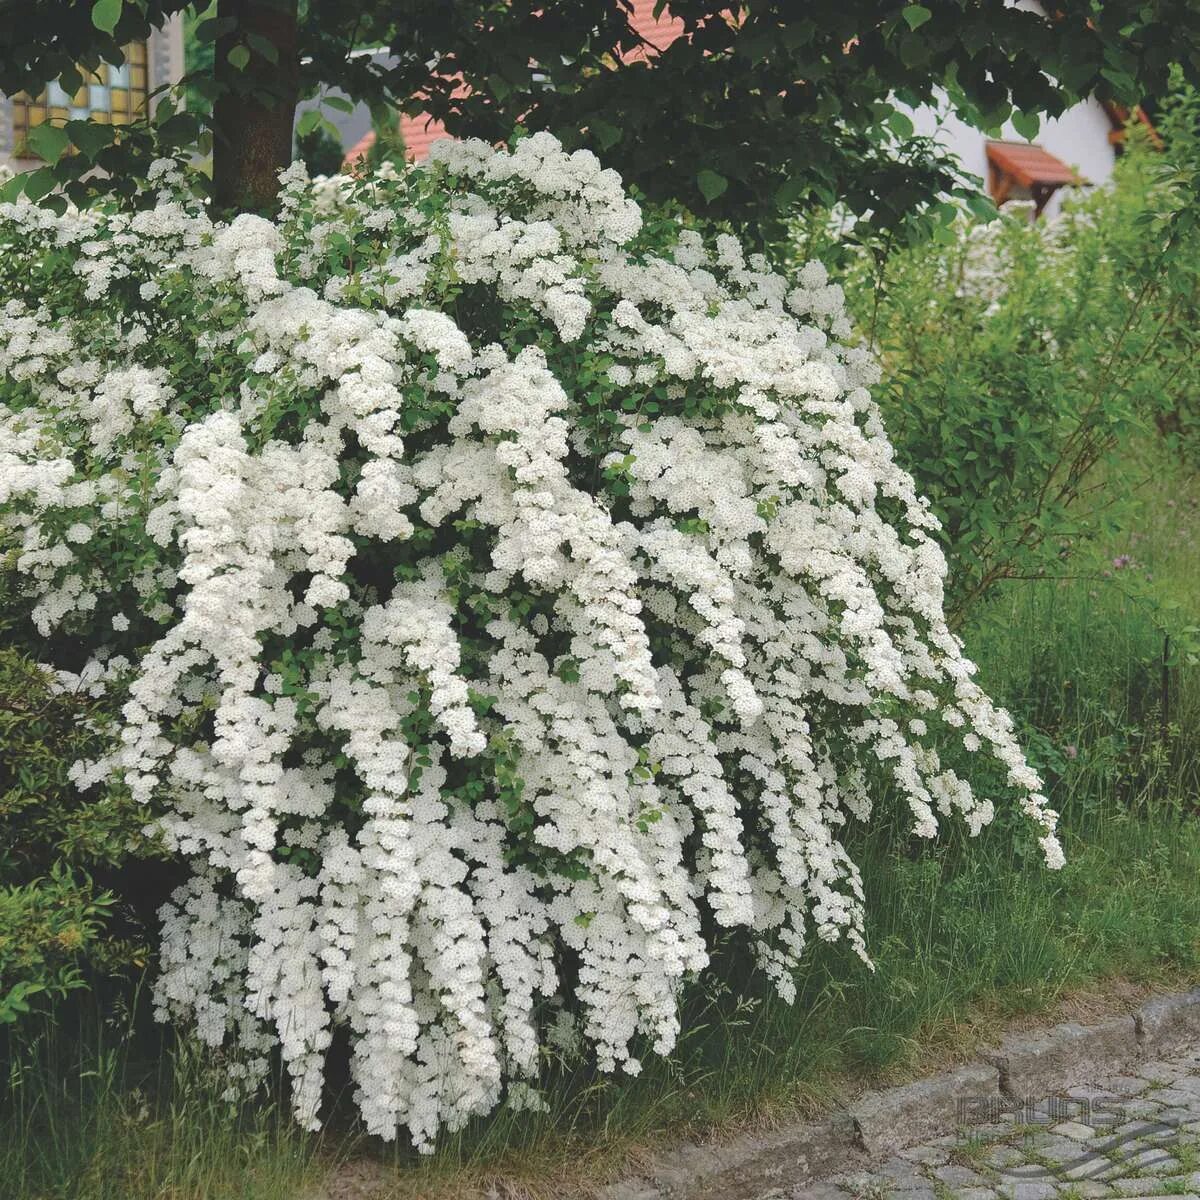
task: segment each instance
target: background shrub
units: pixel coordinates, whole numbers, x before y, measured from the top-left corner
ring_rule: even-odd
[[[1101,533],[1136,522],[1141,491],[1154,468],[1138,449],[1145,435],[1157,431],[1175,448],[1194,453],[1200,357],[1197,353],[1197,304],[1200,250],[1191,203],[1197,184],[1197,97],[1182,87],[1163,109],[1154,141],[1139,124],[1128,130],[1129,149],[1118,162],[1113,185],[1068,198],[1060,218],[1031,222],[1029,209],[1012,205],[990,222],[968,214],[921,246],[886,254],[886,247],[858,247],[848,279],[852,308],[883,359],[880,405],[899,454],[943,523],[942,542],[953,563],[947,603],[957,618],[1000,581],[1099,570],[1079,549]]]
[[[4,619],[6,593],[0,587],[0,1024],[16,1022],[43,1001],[85,984],[88,970],[111,973],[146,964],[141,917],[132,903],[120,901],[113,888],[122,873],[157,851],[142,830],[146,814],[121,787],[102,785],[81,793],[69,776],[74,762],[96,754],[107,715],[86,689],[60,680],[17,647],[13,623]]]

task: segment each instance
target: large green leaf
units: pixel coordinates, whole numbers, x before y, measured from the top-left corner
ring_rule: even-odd
[[[27,135],[27,143],[30,149],[46,162],[51,163],[57,162],[70,146],[70,137],[63,127],[43,123],[32,128]]]
[[[709,204],[720,196],[728,189],[729,181],[723,176],[710,168],[705,168],[696,174],[696,183],[705,199]]]
[[[115,30],[123,12],[124,0],[95,0],[92,9],[92,23],[98,30],[111,35]]]

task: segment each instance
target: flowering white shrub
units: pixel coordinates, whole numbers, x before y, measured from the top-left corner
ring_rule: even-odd
[[[114,776],[150,807],[167,842],[195,868],[164,913],[157,1005],[212,1045],[237,1044],[252,1078],[277,1044],[292,1078],[298,1117],[316,1123],[332,1026],[349,1025],[358,1102],[369,1130],[388,1138],[403,1124],[420,1147],[505,1098],[528,1105],[542,1042],[575,1025],[604,1067],[638,1071],[637,1046],[668,1052],[678,1036],[677,997],[719,931],[741,928],[784,997],[807,938],[846,938],[865,956],[861,882],[839,836],[848,819],[866,821],[884,776],[905,799],[922,837],[956,814],[977,832],[993,807],[938,759],[939,738],[996,755],[1052,866],[1061,861],[1051,813],[1002,713],[984,696],[942,614],[943,563],[928,510],[897,463],[870,395],[873,361],[847,345],[841,290],[813,263],[790,284],[725,236],[712,249],[673,222],[646,220],[611,171],[539,134],[500,154],[479,143],[441,144],[428,167],[372,180],[312,185],[293,167],[277,224],[249,214],[215,225],[162,167],[157,205],[132,215],[51,214],[24,203],[0,208],[4,307],[0,327],[0,521],[47,653],[82,640],[92,657],[84,677],[123,701],[109,757],[75,767],[80,787]]]

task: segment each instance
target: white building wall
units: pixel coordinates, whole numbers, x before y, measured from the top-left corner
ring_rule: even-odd
[[[1068,109],[1060,118],[1044,120],[1034,143],[1074,168],[1089,184],[1102,184],[1112,176],[1116,150],[1109,140],[1112,125],[1102,105],[1093,98]],[[950,113],[931,106],[925,106],[910,113],[916,132],[936,139],[942,146],[956,154],[965,169],[983,180],[986,189],[988,174],[986,151],[987,136]],[[1055,193],[1045,209],[1047,215],[1057,214],[1066,188]],[[1009,123],[1004,129],[1000,140],[1026,142]]]

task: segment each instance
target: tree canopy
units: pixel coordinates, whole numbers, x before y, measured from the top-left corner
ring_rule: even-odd
[[[356,100],[430,113],[456,135],[504,141],[517,125],[551,132],[568,148],[589,147],[650,199],[679,201],[703,215],[754,228],[805,206],[839,202],[883,227],[901,223],[965,182],[955,162],[928,139],[916,137],[905,109],[941,97],[971,124],[995,130],[1011,117],[1020,132],[1035,136],[1039,121],[1090,95],[1128,105],[1165,91],[1172,63],[1200,82],[1200,9],[1188,0],[1073,0],[1044,9],[996,0],[926,0],[920,3],[880,3],[876,0],[749,0],[736,6],[709,0],[672,0],[669,10],[683,34],[661,48],[650,47],[634,25],[632,0],[219,0],[202,11],[197,36],[215,47],[212,64],[190,73],[188,85],[211,103],[211,112],[193,115],[161,105],[152,129],[86,131],[81,121],[37,148],[57,165],[27,187],[33,195],[64,183],[78,200],[100,186],[89,166],[104,166],[126,188],[136,159],[168,149],[190,150],[212,136],[215,198],[225,208],[270,208],[277,171],[291,158],[294,104],[323,84],[335,84]],[[84,65],[119,60],[122,47],[188,6],[183,0],[0,0],[0,90],[33,92]],[[362,46],[387,47],[387,57],[352,54]]]

